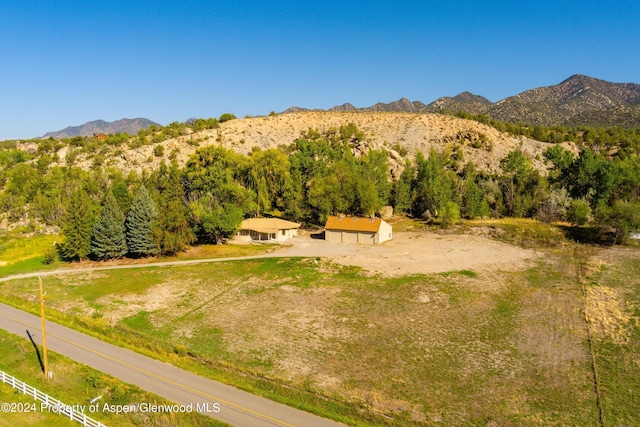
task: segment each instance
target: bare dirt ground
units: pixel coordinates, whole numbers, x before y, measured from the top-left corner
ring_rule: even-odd
[[[379,245],[364,245],[328,242],[305,235],[291,241],[291,246],[278,251],[273,255],[284,256],[325,257],[338,264],[358,266],[371,275],[379,275],[383,277],[393,277],[416,274],[425,274],[479,268],[495,270],[513,271],[524,268],[528,261],[536,258],[540,255],[534,251],[521,248],[474,235],[442,235],[426,232],[395,232],[392,240]]]

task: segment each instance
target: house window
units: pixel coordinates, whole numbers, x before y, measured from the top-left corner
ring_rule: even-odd
[[[281,230],[281,235],[284,236],[285,236],[286,232],[285,230]]]

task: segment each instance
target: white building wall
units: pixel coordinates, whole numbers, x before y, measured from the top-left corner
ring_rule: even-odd
[[[289,239],[297,237],[297,229],[288,229],[284,230],[279,230],[276,234],[276,240],[279,242],[283,242],[289,240]]]
[[[376,243],[382,243],[384,242],[392,239],[392,226],[384,221],[381,221],[381,223],[378,234],[378,238]]]

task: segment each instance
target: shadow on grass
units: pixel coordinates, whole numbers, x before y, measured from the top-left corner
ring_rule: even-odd
[[[45,372],[45,367],[42,359],[41,354],[36,343],[33,338],[33,337],[29,331],[30,330],[26,330],[28,337],[30,340],[35,350],[41,369],[44,374]]]
[[[609,228],[599,227],[590,227],[568,226],[559,226],[559,228],[567,238],[579,243],[600,245],[607,246],[612,246],[621,241],[617,237],[615,231]]]

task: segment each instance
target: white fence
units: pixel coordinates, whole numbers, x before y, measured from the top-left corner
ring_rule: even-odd
[[[0,378],[2,382],[11,385],[13,388],[26,395],[31,396],[36,400],[42,402],[46,408],[51,408],[51,411],[68,417],[72,420],[80,423],[86,427],[106,427],[105,425],[95,420],[74,408],[74,406],[68,405],[46,394],[16,378],[0,370]]]

